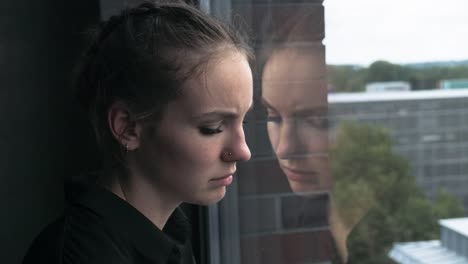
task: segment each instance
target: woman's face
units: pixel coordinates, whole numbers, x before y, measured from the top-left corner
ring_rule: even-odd
[[[316,76],[323,72],[323,62],[313,53],[305,49],[290,49],[278,50],[270,57],[265,66],[262,78],[262,100],[268,112],[268,122],[267,127],[270,140],[281,167],[287,177],[293,192],[304,193],[328,191],[330,187],[331,179],[329,170],[328,155],[327,91],[324,76]]]
[[[142,143],[136,152],[139,173],[150,178],[156,190],[172,201],[192,203],[206,205],[219,201],[225,194],[226,188],[232,181],[232,176],[236,170],[236,161],[244,161],[249,160],[251,155],[245,140],[243,128],[243,120],[252,104],[253,88],[251,69],[246,59],[241,53],[229,52],[218,59],[210,63],[205,72],[196,78],[190,79],[185,83],[182,93],[177,99],[169,103],[160,121],[152,128],[145,129]]]

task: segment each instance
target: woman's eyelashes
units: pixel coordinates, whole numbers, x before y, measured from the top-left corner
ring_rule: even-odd
[[[267,109],[267,118],[266,120],[267,122],[280,123],[282,120],[281,116],[274,111],[270,110],[272,109]]]
[[[327,129],[328,127],[328,118],[327,116],[319,115],[314,115],[306,118],[304,118],[308,125],[318,129]]]
[[[328,127],[328,120],[327,116],[319,115],[310,115],[306,116],[297,116],[288,118],[288,120],[292,121],[297,125],[306,124],[304,125],[318,129],[327,129]],[[280,115],[272,113],[268,113],[266,121],[274,123],[279,124],[283,122],[283,118]]]
[[[280,123],[281,123],[282,120],[281,116],[277,115],[270,115],[270,113],[267,117],[267,122]]]
[[[224,120],[226,121],[221,122],[221,124],[211,125],[202,125],[198,127],[200,134],[207,136],[209,136],[221,133],[226,129],[236,128],[239,123],[236,121],[231,120],[233,121],[232,122],[228,121]],[[246,120],[242,120],[241,124],[242,128],[243,130],[248,122]]]
[[[221,125],[220,125],[216,127],[205,126],[201,126],[200,125],[199,130],[202,135],[210,136],[211,135],[217,134],[223,132],[222,127]]]

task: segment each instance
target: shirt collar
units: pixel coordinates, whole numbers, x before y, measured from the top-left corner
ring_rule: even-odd
[[[162,231],[140,212],[128,203],[116,195],[99,185],[87,182],[75,182],[66,183],[66,194],[67,202],[71,205],[78,205],[83,206],[91,210],[102,218],[103,220],[112,230],[120,235],[127,241],[142,255],[153,260],[157,263],[165,263],[170,259],[180,258],[180,256],[186,247],[190,246],[190,226],[187,218],[178,207],[171,216]]]

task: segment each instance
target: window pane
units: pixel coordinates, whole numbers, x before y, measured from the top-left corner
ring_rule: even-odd
[[[227,1],[201,1],[210,12],[249,32],[257,59],[255,65],[255,106],[245,127],[247,140],[252,152],[252,160],[238,165],[237,177],[225,200],[213,210],[219,213],[219,229],[215,230],[220,244],[219,255],[223,263],[348,263],[406,263],[405,259],[415,258],[422,263],[435,263],[430,257],[443,249],[466,259],[467,227],[465,216],[468,203],[468,120],[466,107],[468,102],[468,54],[466,41],[468,18],[460,11],[467,7],[463,1],[449,0],[443,4],[433,1],[348,0],[302,1],[231,0]],[[421,257],[414,252],[424,249],[428,253]]]

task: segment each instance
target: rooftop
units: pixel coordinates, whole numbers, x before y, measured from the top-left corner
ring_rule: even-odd
[[[443,227],[445,227],[454,231],[466,237],[468,237],[468,217],[464,217],[466,218],[459,218],[445,219],[439,220],[439,224]]]
[[[433,263],[442,264],[468,264],[468,259],[453,252],[447,249],[442,246],[439,240],[430,240],[432,241],[413,242],[399,243],[395,243],[392,249],[389,254],[392,259],[398,263],[403,264],[435,264]]]

